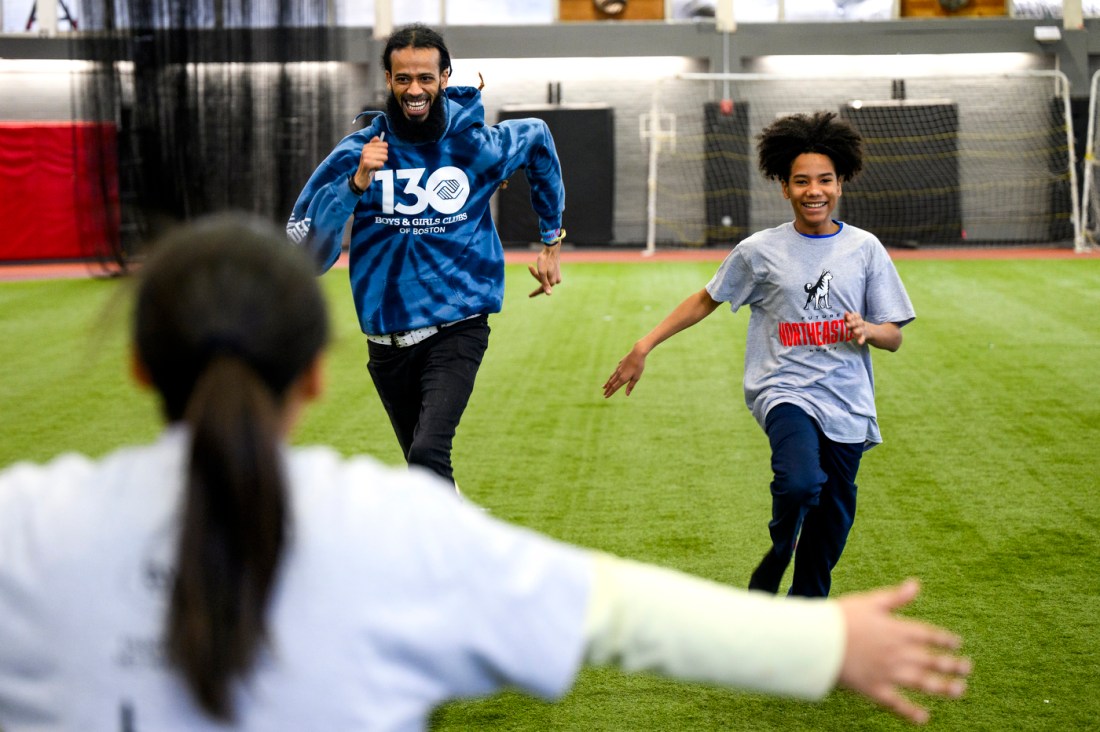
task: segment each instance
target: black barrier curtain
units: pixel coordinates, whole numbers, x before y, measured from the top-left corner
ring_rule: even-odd
[[[105,218],[108,232],[95,255],[108,266],[123,269],[141,255],[144,244],[172,223],[228,208],[250,211],[277,222],[284,222],[302,185],[337,139],[329,3],[323,0],[87,0],[81,5],[82,31],[73,38],[73,58],[91,62],[82,73],[74,106],[79,119],[107,122],[100,149],[118,157],[90,173],[100,179],[86,181],[89,196],[101,205],[91,206],[84,216]]]

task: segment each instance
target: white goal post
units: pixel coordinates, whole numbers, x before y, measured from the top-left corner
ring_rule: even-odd
[[[1082,240],[1077,251],[1090,251],[1100,246],[1100,193],[1097,189],[1097,149],[1096,138],[1100,131],[1100,127],[1097,123],[1098,105],[1098,93],[1100,93],[1100,70],[1092,75],[1090,87],[1086,141],[1083,170],[1082,205],[1081,222]]]
[[[864,137],[864,172],[846,185],[836,217],[874,233],[888,245],[909,247],[1014,245],[1086,246],[1082,231],[1068,79],[1060,71],[1025,71],[975,75],[862,75],[858,77],[797,77],[769,74],[685,73],[656,82],[650,109],[639,125],[649,153],[646,253],[660,246],[731,246],[753,232],[791,219],[789,204],[779,195],[778,184],[764,179],[756,164],[756,139],[762,129],[779,115],[830,110],[851,122]]]

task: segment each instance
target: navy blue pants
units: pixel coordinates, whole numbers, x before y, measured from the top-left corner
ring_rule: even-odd
[[[476,376],[488,344],[489,330],[487,316],[482,315],[442,329],[436,334],[417,344],[403,348],[368,342],[369,358],[368,369],[393,428],[407,463],[425,467],[453,483],[451,456],[453,439],[473,389]]]
[[[769,524],[772,546],[752,575],[748,588],[777,593],[784,573],[794,554],[795,568],[789,594],[808,597],[827,597],[831,586],[831,572],[839,560],[855,517],[857,487],[855,481],[863,451],[863,443],[837,443],[825,436],[814,419],[796,405],[783,403],[773,407],[765,419],[765,429],[772,448],[772,519]]]

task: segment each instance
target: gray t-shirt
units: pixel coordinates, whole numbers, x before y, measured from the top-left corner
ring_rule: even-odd
[[[744,387],[746,403],[761,427],[770,408],[779,403],[794,403],[812,416],[829,438],[837,442],[875,444],[882,442],[877,423],[870,347],[851,340],[843,319],[845,311],[858,312],[870,323],[892,322],[903,326],[915,318],[914,309],[885,248],[873,234],[844,223],[836,234],[817,236],[802,235],[789,223],[758,232],[741,242],[726,258],[706,288],[713,300],[730,303],[733,313],[747,303],[751,310],[746,344]]]

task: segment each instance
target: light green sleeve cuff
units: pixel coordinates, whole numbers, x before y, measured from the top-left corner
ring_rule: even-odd
[[[673,678],[718,684],[744,690],[812,700],[823,698],[836,684],[844,654],[846,630],[839,607],[832,601],[795,598],[778,598],[758,592],[747,592],[671,570],[597,553],[594,563],[594,581],[586,619],[587,662],[596,665],[615,665],[628,672],[649,671]]]

